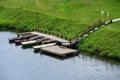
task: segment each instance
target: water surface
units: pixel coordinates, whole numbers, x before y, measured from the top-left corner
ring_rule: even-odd
[[[110,63],[109,61],[99,60],[92,57],[81,55],[71,58],[63,60],[58,59],[53,57],[41,54],[40,53],[36,54],[34,53],[32,48],[28,49],[22,49],[21,46],[16,46],[13,44],[9,44],[8,42],[8,38],[15,37],[16,37],[16,34],[11,32],[0,32],[0,80],[120,80],[120,64],[114,63]]]

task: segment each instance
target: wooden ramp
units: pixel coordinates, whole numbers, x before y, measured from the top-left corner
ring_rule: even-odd
[[[59,46],[55,45],[57,46],[44,47],[46,48],[41,48],[41,51],[47,52],[52,54],[64,57],[65,56],[71,54],[77,54],[78,52],[78,50],[71,49],[61,46],[63,47]]]

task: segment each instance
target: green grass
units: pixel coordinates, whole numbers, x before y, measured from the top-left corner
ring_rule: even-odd
[[[20,8],[33,11],[39,12],[43,12],[49,15],[51,15],[55,16],[59,18],[75,21],[79,21],[81,24],[85,24],[88,23],[86,24],[93,22],[97,20],[102,17],[101,16],[100,11],[103,10],[105,11],[105,13],[104,17],[106,17],[106,12],[110,12],[112,18],[116,18],[119,17],[120,9],[119,10],[120,6],[119,8],[120,1],[118,0],[81,0],[83,1],[79,0],[0,0],[0,5],[7,6],[7,7]]]
[[[99,50],[99,55],[102,56],[114,59],[119,59],[120,61],[120,22],[115,22],[117,23],[110,24],[112,25],[104,26],[99,30],[93,33],[92,33],[87,37],[83,39],[79,42],[79,50],[84,51],[86,51],[86,53],[91,54],[96,54],[96,52],[98,56],[98,53],[97,53]]]
[[[87,27],[86,24],[79,24],[79,22],[75,21],[68,20],[57,18],[53,16],[47,15],[43,13],[34,12],[32,11],[24,10],[20,8],[21,9],[15,8],[10,8],[2,7],[1,5],[0,10],[0,22],[1,26],[5,26],[4,27],[6,26],[8,28],[16,28],[18,30],[22,30],[26,29],[26,30],[30,29],[34,29],[34,28],[46,30],[51,31],[56,33],[61,34],[68,37],[68,38],[72,38],[75,37],[76,32],[84,29]]]
[[[84,1],[76,0],[0,0],[0,6],[1,4],[4,8],[0,12],[0,23],[3,23],[11,25],[18,28],[24,28],[24,26],[28,28],[35,28],[33,27],[45,29],[51,31],[58,32],[58,33],[63,35],[67,35],[67,37],[71,38],[75,37],[76,32],[82,31],[84,29],[95,22],[96,22],[100,19],[105,19],[107,19],[106,14],[108,12],[110,12],[110,16],[111,18],[115,18],[119,17],[120,9],[119,10],[119,5],[120,1],[118,0],[82,0]],[[102,18],[101,15],[101,10],[104,10],[105,12],[104,17]],[[6,8],[7,7],[9,8]]]

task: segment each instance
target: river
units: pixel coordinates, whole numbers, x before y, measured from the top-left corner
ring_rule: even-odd
[[[32,48],[26,49],[22,49],[22,47],[20,46],[15,46],[15,44],[9,44],[8,39],[14,37],[16,37],[16,33],[10,32],[1,31],[0,34],[0,80],[120,80],[120,64],[115,62],[112,62],[108,60],[97,59],[93,57],[82,55],[77,56],[63,60],[57,59],[57,58],[42,54],[38,53],[34,53]]]

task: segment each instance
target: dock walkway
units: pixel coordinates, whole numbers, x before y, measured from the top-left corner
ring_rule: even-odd
[[[36,34],[40,36],[43,36],[49,38],[53,40],[55,40],[61,43],[62,43],[63,47],[64,46],[70,45],[70,42],[69,41],[55,36],[46,34],[41,33],[37,32],[31,32],[32,34]]]

